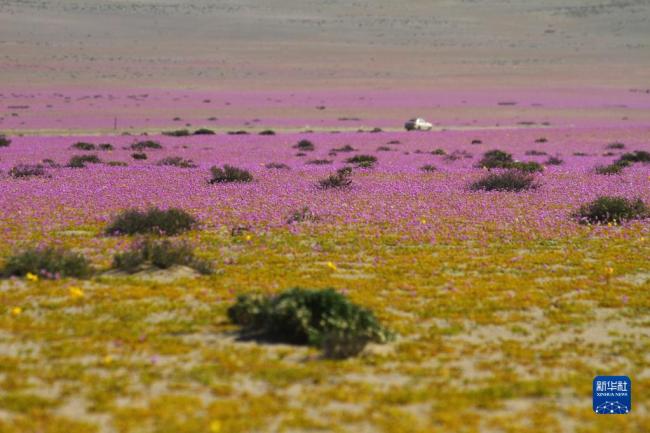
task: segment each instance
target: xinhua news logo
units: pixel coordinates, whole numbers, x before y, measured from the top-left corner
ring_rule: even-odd
[[[629,377],[625,376],[596,376],[593,381],[593,409],[596,414],[606,415],[623,414],[628,414],[631,410],[631,381]]]

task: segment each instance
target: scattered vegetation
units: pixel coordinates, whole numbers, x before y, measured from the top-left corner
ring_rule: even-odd
[[[234,131],[228,131],[227,134],[230,135],[246,135],[250,134],[246,131],[244,130],[238,130]]]
[[[326,165],[331,164],[334,162],[332,160],[322,159],[313,159],[315,160],[310,160],[306,162],[306,164],[315,165]]]
[[[624,197],[612,196],[602,196],[591,202],[582,206],[574,215],[582,224],[595,224],[618,223],[634,219],[642,219],[650,216],[650,210],[646,204],[640,199],[631,200]]]
[[[625,144],[620,142],[612,142],[614,143],[610,143],[605,146],[606,149],[623,149],[625,148]]]
[[[108,164],[106,165],[111,166],[117,166],[124,167],[129,165],[125,162],[119,161],[110,161],[106,163]]]
[[[542,156],[547,155],[547,152],[543,151],[533,150],[530,150],[525,152],[525,154],[529,156]]]
[[[11,140],[9,139],[4,135],[0,134],[0,147],[7,147],[11,144]]]
[[[270,169],[285,169],[287,170],[291,168],[286,164],[284,163],[280,163],[273,162],[265,164],[265,168]]]
[[[130,148],[133,150],[140,151],[147,149],[162,149],[162,145],[159,143],[155,141],[151,140],[145,140],[143,141],[139,141],[132,144],[131,144]]]
[[[184,242],[173,242],[169,240],[157,240],[145,239],[144,241],[138,242],[132,247],[130,251],[116,254],[113,259],[113,269],[119,270],[129,273],[134,273],[151,267],[155,267],[161,269],[167,269],[175,265],[188,266],[205,275],[211,274],[213,270],[210,262],[195,257],[192,246]]]
[[[193,135],[213,135],[217,134],[213,130],[206,128],[199,128],[193,132]]]
[[[72,252],[62,248],[46,246],[46,247],[29,248],[9,257],[6,261],[2,270],[2,274],[4,277],[33,275],[39,277],[51,279],[68,277],[83,278],[91,275],[91,269],[89,261],[81,254]]]
[[[267,130],[263,130],[259,132],[259,135],[266,136],[276,135],[275,131],[268,129]]]
[[[95,144],[86,142],[79,142],[75,143],[71,146],[72,148],[84,151],[92,151],[96,150],[96,148]]]
[[[348,167],[344,167],[336,171],[336,173],[330,175],[326,178],[319,181],[319,186],[323,189],[342,188],[350,186],[352,182],[351,177],[352,169]]]
[[[388,146],[380,146],[375,150],[380,151],[391,151],[392,149]]]
[[[355,164],[361,168],[372,168],[377,161],[377,159],[375,156],[371,155],[360,154],[350,158],[345,161],[348,163]]]
[[[46,172],[44,166],[40,164],[19,164],[10,169],[8,174],[14,178],[21,178],[36,177],[45,176]]]
[[[148,159],[148,157],[146,153],[142,152],[135,152],[131,154],[131,157],[135,160],[144,160]]]
[[[228,165],[225,165],[221,168],[215,166],[211,168],[212,177],[210,180],[211,184],[219,183],[240,182],[251,182],[253,178],[252,174],[247,170]]]
[[[178,129],[180,130],[168,131],[163,131],[162,134],[166,136],[177,137],[186,137],[191,135],[189,130],[185,129]]]
[[[560,165],[564,163],[564,161],[558,156],[551,156],[546,160],[544,164],[549,165]]]
[[[98,145],[98,149],[104,151],[110,151],[114,150],[114,146],[109,143],[103,143]]]
[[[485,153],[477,166],[489,169],[499,168],[504,169],[512,169],[530,173],[544,170],[542,165],[534,161],[522,162],[513,160],[512,155],[509,153],[495,149]]]
[[[243,327],[243,333],[262,339],[295,344],[302,344],[321,347],[328,358],[345,358],[359,354],[369,342],[384,343],[393,338],[392,333],[382,326],[372,312],[351,302],[343,295],[331,289],[319,290],[310,290],[294,288],[274,296],[252,295],[240,295],[235,304],[228,309],[228,316],[232,322]]]
[[[151,208],[145,211],[134,209],[129,209],[124,211],[117,215],[106,229],[108,235],[158,234],[161,234],[173,236],[192,229],[197,224],[197,220],[191,215],[182,209],[174,208],[163,210],[156,208]]]
[[[437,168],[434,166],[430,164],[423,165],[425,166],[420,167],[420,170],[427,172],[433,172],[437,171]]]
[[[172,156],[161,159],[156,165],[163,166],[173,166],[183,168],[195,168],[198,166],[191,160],[185,159],[181,157],[177,156]]]
[[[471,184],[470,189],[476,191],[480,190],[491,191],[501,191],[518,192],[531,189],[535,189],[537,186],[532,175],[518,170],[507,170],[507,171],[496,173],[490,173],[484,176],[475,182]]]
[[[617,161],[613,163],[608,165],[601,165],[596,167],[595,172],[602,175],[610,175],[621,174],[625,167],[629,166],[629,163],[622,161]]]
[[[76,155],[71,157],[66,167],[75,168],[85,168],[88,163],[92,164],[96,164],[101,163],[100,158],[96,155]]]
[[[333,148],[332,151],[335,152],[351,152],[357,150],[348,144],[345,145],[339,148]]]
[[[626,153],[621,156],[618,161],[620,162],[635,163],[650,163],[650,152],[638,150],[632,152]]]
[[[447,153],[444,149],[440,148],[437,148],[431,152],[432,155],[443,156],[447,154]]]
[[[298,149],[303,152],[308,151],[312,151],[316,150],[314,144],[310,141],[306,139],[302,139],[304,140],[301,140],[295,145],[293,147]]]
[[[307,207],[303,207],[303,208],[299,210],[292,213],[287,220],[287,224],[299,223],[307,221],[315,221],[319,218]]]
[[[444,160],[450,162],[462,159],[470,159],[474,156],[472,154],[466,151],[462,150],[457,150],[445,156],[444,155]]]

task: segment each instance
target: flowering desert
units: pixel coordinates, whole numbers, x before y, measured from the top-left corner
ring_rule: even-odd
[[[0,3],[3,59],[0,76],[0,433],[208,433],[283,432],[642,433],[650,430],[650,108],[647,3],[550,2],[533,6],[525,2],[442,2],[433,9],[419,2],[279,2],[273,7],[257,1],[9,1]],[[621,415],[597,415],[591,400],[595,376],[629,376],[633,404]],[[424,130],[406,131],[405,122],[420,115],[432,124]]]

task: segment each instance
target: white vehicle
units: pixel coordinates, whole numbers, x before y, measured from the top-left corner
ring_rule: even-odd
[[[431,123],[426,121],[422,118],[412,118],[406,122],[404,126],[407,131],[416,130],[431,130],[433,126]]]

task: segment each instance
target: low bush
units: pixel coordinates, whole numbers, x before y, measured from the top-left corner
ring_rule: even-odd
[[[217,134],[213,130],[206,128],[199,128],[193,132],[193,135],[213,135]]]
[[[89,276],[92,272],[89,261],[81,254],[72,252],[62,248],[49,247],[43,247],[26,249],[8,258],[5,263],[1,272],[4,277],[19,276],[24,276],[30,273],[45,278],[55,279],[54,278],[70,277],[83,278]]]
[[[490,173],[486,175],[470,185],[470,189],[476,191],[480,190],[491,191],[501,191],[518,192],[536,188],[534,177],[530,174],[517,170],[507,170],[507,171],[495,173]]]
[[[443,156],[447,154],[447,153],[444,149],[440,148],[437,148],[431,152],[432,155]]]
[[[326,165],[331,164],[334,162],[332,160],[322,159],[313,159],[315,160],[310,160],[306,162],[306,164],[315,165]]]
[[[178,129],[180,130],[168,131],[163,131],[162,134],[166,136],[177,137],[186,137],[191,135],[189,130],[185,129]]]
[[[482,140],[478,139],[473,139],[471,142],[472,145],[475,145],[482,144]]]
[[[299,210],[292,213],[287,220],[287,224],[298,223],[308,221],[315,221],[319,218],[307,207],[303,207],[303,208]]]
[[[74,143],[71,147],[75,149],[86,151],[91,151],[96,150],[96,148],[95,144],[86,142],[76,142],[78,143]]]
[[[49,158],[46,158],[42,160],[42,162],[45,166],[46,165],[51,168],[58,168],[61,166],[53,160]]]
[[[244,130],[238,130],[234,131],[228,131],[227,134],[230,135],[246,135],[250,134],[246,131]]]
[[[330,149],[334,152],[351,152],[357,150],[350,145],[348,144],[338,148],[336,148]]]
[[[101,163],[100,158],[96,155],[76,155],[71,157],[66,167],[75,168],[85,168],[88,163],[92,164],[96,164]]]
[[[130,148],[133,150],[140,151],[147,149],[162,149],[162,145],[159,143],[155,141],[151,140],[145,140],[143,141],[139,141],[132,144],[131,144]]]
[[[266,136],[268,136],[275,135],[275,131],[271,130],[264,130],[259,132],[259,135]]]
[[[536,138],[535,143],[544,143],[548,142],[548,139],[544,137],[541,137],[537,139]]]
[[[495,168],[506,168],[514,162],[511,154],[497,149],[486,152],[478,163],[478,166],[490,169]]]
[[[290,168],[287,164],[281,163],[271,162],[273,163],[269,163],[265,164],[265,168],[270,169],[284,169],[289,170]]]
[[[560,165],[564,163],[564,161],[558,156],[550,156],[545,162],[546,165]]]
[[[188,266],[203,274],[207,275],[213,272],[212,266],[210,262],[195,257],[192,246],[184,242],[173,242],[169,240],[153,240],[147,239],[143,241],[138,242],[127,252],[116,254],[113,259],[113,269],[121,270],[125,272],[132,273],[152,267],[162,269],[166,269],[176,265]]]
[[[618,161],[611,164],[598,166],[595,169],[595,173],[603,175],[610,175],[621,174],[625,167],[629,166],[629,163],[621,161]]]
[[[212,177],[210,181],[211,184],[219,183],[242,182],[251,182],[253,178],[252,174],[247,170],[228,165],[225,165],[221,168],[215,166],[211,168]]]
[[[197,166],[192,160],[188,160],[178,156],[174,157],[169,156],[163,159],[158,162],[157,165],[162,166],[173,166],[183,168],[196,168]]]
[[[613,196],[602,196],[591,202],[582,206],[574,215],[582,224],[595,224],[620,223],[629,220],[647,218],[650,214],[650,210],[646,204],[640,199],[631,200],[623,197]]]
[[[392,151],[392,149],[388,146],[380,146],[375,150],[380,151]]]
[[[191,215],[182,209],[174,208],[163,210],[156,208],[151,208],[145,211],[134,209],[129,209],[122,212],[115,217],[106,229],[106,233],[110,235],[156,234],[163,234],[172,236],[194,228],[197,223],[196,219]]]
[[[606,149],[623,149],[625,148],[625,144],[620,142],[612,142],[614,143],[610,143],[605,146]]]
[[[45,176],[46,172],[44,166],[40,164],[33,165],[31,164],[19,164],[10,169],[8,174],[14,178],[21,178],[36,177]]]
[[[147,160],[148,158],[147,154],[143,152],[135,152],[131,154],[131,157],[135,160]]]
[[[425,166],[420,167],[420,170],[427,172],[433,172],[437,171],[437,168],[434,166],[430,164],[423,165]]]
[[[11,144],[11,140],[9,139],[4,135],[1,135],[0,133],[0,147],[7,147]]]
[[[303,152],[307,151],[311,151],[315,150],[315,148],[314,144],[310,141],[306,139],[302,139],[304,140],[300,140],[297,144],[292,147],[296,148]]]
[[[531,150],[527,151],[524,153],[529,156],[542,156],[547,155],[547,152],[543,151]]]
[[[637,151],[626,153],[621,156],[618,161],[622,162],[633,163],[639,163],[637,162],[646,163],[650,163],[650,152],[637,150]]]
[[[377,160],[376,156],[370,155],[360,154],[350,158],[345,161],[348,163],[355,164],[361,168],[368,168],[373,167]]]
[[[250,295],[239,295],[235,304],[228,309],[227,313],[230,320],[243,328],[243,333],[262,339],[293,344],[301,344],[321,347],[328,358],[345,358],[359,354],[369,342],[384,343],[393,339],[393,334],[383,327],[371,311],[353,303],[343,295],[331,289],[319,290],[310,290],[294,288],[274,296]]]
[[[336,173],[330,175],[326,178],[319,181],[319,185],[322,189],[341,188],[347,187],[351,185],[352,181],[350,177],[352,172],[351,168],[346,167],[340,169],[336,171]]]
[[[114,146],[109,143],[103,143],[98,145],[98,149],[104,151],[110,151],[114,150]]]
[[[462,159],[470,159],[474,156],[472,154],[466,151],[457,150],[449,154],[444,156],[444,160],[450,162]]]
[[[529,173],[540,172],[544,169],[542,165],[538,163],[533,161],[523,162],[515,161],[508,165],[507,168]]]
[[[113,167],[117,166],[124,167],[129,165],[125,162],[119,161],[110,161],[106,163],[108,164],[106,165],[110,166],[114,166]]]

